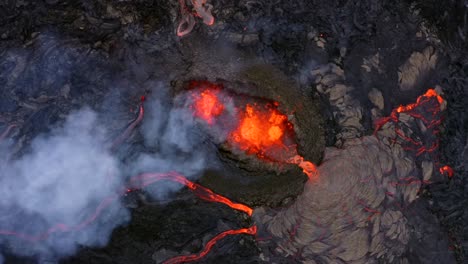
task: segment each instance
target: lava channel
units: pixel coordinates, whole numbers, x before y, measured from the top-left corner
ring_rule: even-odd
[[[229,199],[221,195],[215,193],[209,189],[193,182],[181,175],[175,172],[170,172],[166,173],[145,173],[132,177],[129,182],[127,187],[123,188],[119,193],[108,196],[98,205],[93,214],[88,217],[84,220],[77,224],[72,226],[61,223],[54,225],[42,233],[38,234],[30,234],[17,232],[10,230],[0,230],[0,235],[7,236],[13,236],[31,242],[36,242],[45,240],[54,233],[63,232],[79,231],[94,222],[103,211],[113,202],[121,196],[143,188],[155,182],[163,180],[168,180],[180,183],[188,187],[195,195],[204,200],[212,202],[222,203],[234,209],[245,213],[251,216],[253,209],[243,204],[233,202]],[[181,263],[199,260],[208,254],[212,247],[220,240],[228,235],[243,234],[256,235],[256,226],[234,230],[227,230],[217,235],[207,243],[202,252],[186,256],[179,256],[170,259],[163,263]]]

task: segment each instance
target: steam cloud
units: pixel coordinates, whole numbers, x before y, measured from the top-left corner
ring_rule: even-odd
[[[203,143],[207,136],[202,130],[198,128],[198,124],[189,108],[183,104],[188,101],[186,94],[182,94],[174,99],[174,105],[167,94],[167,87],[160,83],[154,87],[155,93],[149,99],[146,105],[145,120],[140,128],[145,141],[145,145],[151,147],[154,151],[140,154],[134,165],[130,167],[129,175],[134,175],[143,172],[161,172],[176,171],[182,174],[188,178],[192,178],[196,176],[207,167],[206,161],[209,154]],[[182,185],[169,182],[158,182],[155,189],[150,187],[147,191],[155,198],[159,199],[166,198],[170,192],[180,189]]]
[[[0,188],[2,195],[0,206],[5,213],[0,219],[0,226],[2,230],[10,230],[20,233],[35,236],[40,236],[50,228],[58,224],[74,226],[91,216],[100,202],[108,196],[112,195],[122,183],[118,168],[118,162],[105,147],[106,134],[104,129],[97,124],[97,115],[87,107],[70,115],[63,126],[53,131],[48,135],[42,135],[33,140],[30,152],[19,159],[3,165],[1,169]],[[79,245],[92,246],[103,246],[108,242],[109,236],[113,228],[124,223],[129,220],[129,212],[118,203],[112,203],[97,220],[98,223],[76,231],[62,233],[58,231],[42,241],[26,243],[14,236],[0,236],[1,243],[9,245],[14,252],[26,255],[39,255],[50,257],[61,255],[73,254]]]
[[[175,170],[189,177],[197,176],[205,168],[207,156],[203,144],[205,136],[198,128],[191,111],[184,107],[174,107],[172,99],[168,97],[164,85],[155,85],[155,92],[145,104],[146,115],[140,130],[145,140],[145,146],[151,149],[143,153],[128,164],[123,165],[109,149],[109,131],[99,122],[98,113],[86,107],[71,113],[62,126],[37,137],[33,140],[27,153],[14,160],[0,162],[0,192],[2,196],[0,203],[0,251],[6,248],[15,254],[27,256],[35,256],[41,259],[53,260],[75,254],[80,246],[98,247],[107,244],[113,229],[128,222],[131,214],[118,199],[108,205],[90,225],[74,230],[61,231],[63,225],[74,227],[93,216],[102,201],[116,194],[124,187],[128,177],[144,171],[161,172]],[[146,189],[156,198],[166,198],[170,192],[180,189],[182,185],[159,181],[156,186]],[[18,233],[34,237],[27,239],[18,238]],[[9,154],[3,149],[0,157],[5,158]],[[50,232],[51,228],[57,228],[57,232]],[[0,264],[4,261],[0,255]],[[7,234],[14,231],[15,235]]]

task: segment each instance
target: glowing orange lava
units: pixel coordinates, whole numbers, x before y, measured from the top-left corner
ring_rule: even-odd
[[[316,166],[312,162],[306,161],[305,161],[303,157],[297,154],[293,158],[289,160],[289,163],[295,164],[302,168],[304,174],[306,174],[309,178],[311,180],[317,179],[318,175],[318,172]]]
[[[219,99],[219,91],[211,89],[206,89],[200,93],[194,94],[194,98],[195,100],[194,104],[195,116],[196,116],[204,120],[209,124],[213,124],[215,117],[221,115],[224,110],[224,106]]]
[[[318,173],[315,165],[311,162],[305,161],[303,157],[298,154],[294,146],[286,146],[285,139],[288,130],[292,130],[292,124],[289,123],[286,116],[278,111],[276,108],[269,107],[262,109],[255,105],[251,105],[247,104],[245,108],[245,112],[241,114],[241,120],[237,128],[231,134],[230,139],[231,143],[250,154],[255,154],[260,158],[266,158],[281,162],[295,164],[302,168],[303,172],[311,179],[317,179]]]
[[[425,125],[426,129],[429,129],[436,138],[434,142],[430,146],[426,146],[422,141],[416,140],[404,134],[401,129],[395,126],[395,134],[407,144],[402,148],[407,151],[414,151],[416,156],[419,156],[425,153],[428,153],[434,156],[433,152],[435,152],[438,148],[440,139],[436,136],[439,132],[437,126],[441,124],[442,120],[440,116],[443,104],[445,100],[439,95],[435,89],[429,88],[426,93],[418,97],[415,103],[412,103],[405,106],[401,105],[392,111],[390,115],[377,121],[374,134],[384,125],[389,122],[398,123],[399,121],[399,114],[404,113],[416,119],[419,119]],[[453,177],[454,172],[452,168],[446,165],[439,167],[439,172],[446,175],[450,178]],[[426,114],[431,114],[433,118],[426,118]],[[424,109],[423,112],[417,107]]]
[[[236,146],[250,154],[256,154],[263,157],[265,151],[270,149],[273,147],[280,147],[284,145],[282,140],[288,126],[287,117],[275,109],[260,109],[259,106],[247,104],[243,113],[241,113],[241,120],[238,126],[231,134],[230,139]]]
[[[446,174],[449,178],[453,177],[454,173],[453,169],[449,166],[445,165],[446,166],[442,166],[439,170],[441,174]]]
[[[225,237],[229,235],[244,234],[255,235],[257,231],[257,227],[255,226],[250,226],[252,227],[233,230],[228,230],[221,233],[216,236],[209,241],[207,243],[205,247],[200,253],[184,256],[178,256],[165,261],[164,264],[170,264],[183,263],[195,261],[199,260],[205,256],[218,241]]]
[[[428,89],[424,95],[418,97],[416,103],[414,103],[404,106],[399,106],[396,110],[398,113],[407,112],[412,110],[419,105],[420,105],[424,102],[425,102],[432,97],[435,97],[440,105],[444,102],[444,100],[434,89],[430,88],[431,89]]]
[[[271,161],[283,163],[295,164],[302,168],[303,172],[311,179],[315,179],[319,176],[314,164],[306,160],[297,153],[296,145],[292,143],[293,141],[293,126],[288,120],[287,116],[280,112],[277,108],[279,104],[278,102],[268,103],[262,104],[258,102],[242,104],[237,109],[237,121],[232,120],[231,123],[236,122],[235,126],[229,134],[227,141],[233,148],[243,151],[251,155],[255,155],[259,158]],[[220,96],[221,86],[216,84],[205,81],[193,81],[189,84],[189,88],[194,89],[193,95],[194,101],[192,106],[195,116],[203,120],[209,125],[213,125],[218,117],[223,114],[226,107],[223,102],[227,100],[232,102],[231,97],[227,95]]]
[[[136,186],[135,188],[139,189],[149,185],[157,181],[164,180],[169,180],[178,182],[186,186],[196,195],[200,198],[207,201],[213,202],[222,203],[236,210],[241,211],[251,216],[253,211],[253,209],[243,204],[233,202],[227,198],[221,195],[215,193],[209,189],[193,182],[189,180],[183,176],[174,172],[170,172],[166,173],[145,173],[132,177],[130,182],[131,186]]]

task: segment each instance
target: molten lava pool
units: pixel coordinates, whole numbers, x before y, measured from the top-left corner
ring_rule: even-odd
[[[302,168],[303,172],[311,178],[316,175],[315,164],[304,160],[297,152],[295,141],[294,127],[292,123],[288,120],[288,116],[279,110],[279,102],[265,99],[251,98],[245,95],[241,95],[229,93],[223,90],[221,85],[216,84],[204,81],[194,81],[189,84],[191,91],[192,102],[191,107],[194,116],[207,124],[209,128],[217,127],[215,128],[227,131],[226,142],[234,152],[242,152],[248,155],[253,155],[260,159],[267,161],[281,163],[295,164]],[[217,122],[222,119],[224,122]],[[228,106],[225,104],[233,104]]]

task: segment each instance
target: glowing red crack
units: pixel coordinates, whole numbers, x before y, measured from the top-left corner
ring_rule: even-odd
[[[454,173],[453,169],[450,167],[446,165],[444,166],[442,166],[439,170],[441,174],[446,174],[449,178],[453,177]]]
[[[244,234],[255,235],[257,231],[257,227],[255,226],[251,226],[253,227],[239,229],[235,230],[228,230],[221,233],[217,235],[209,241],[207,243],[204,248],[200,253],[184,256],[178,256],[167,260],[162,263],[166,264],[170,264],[183,263],[199,260],[207,255],[215,244],[220,240],[229,235]]]
[[[143,188],[157,181],[164,180],[171,180],[186,185],[191,190],[200,198],[207,201],[214,202],[223,203],[236,210],[244,212],[251,216],[253,209],[243,204],[235,203],[223,196],[213,192],[207,188],[190,181],[181,175],[174,172],[167,173],[144,173],[131,178],[128,187],[124,187],[119,193],[108,196],[99,204],[92,215],[75,225],[71,226],[61,223],[57,224],[40,234],[34,235],[7,230],[0,230],[0,235],[13,236],[32,242],[44,240],[48,238],[52,234],[58,232],[66,232],[77,231],[92,223],[101,213],[105,209],[114,201],[118,199],[121,196],[129,193],[135,190]]]
[[[140,124],[143,119],[144,115],[144,108],[142,103],[141,103],[139,107],[139,113],[136,119],[132,122],[128,126],[121,135],[120,135],[113,141],[111,147],[109,148],[113,151],[115,151],[119,145],[120,145],[128,139],[132,133],[135,128]],[[142,96],[141,101],[144,102],[145,98],[146,97]]]

